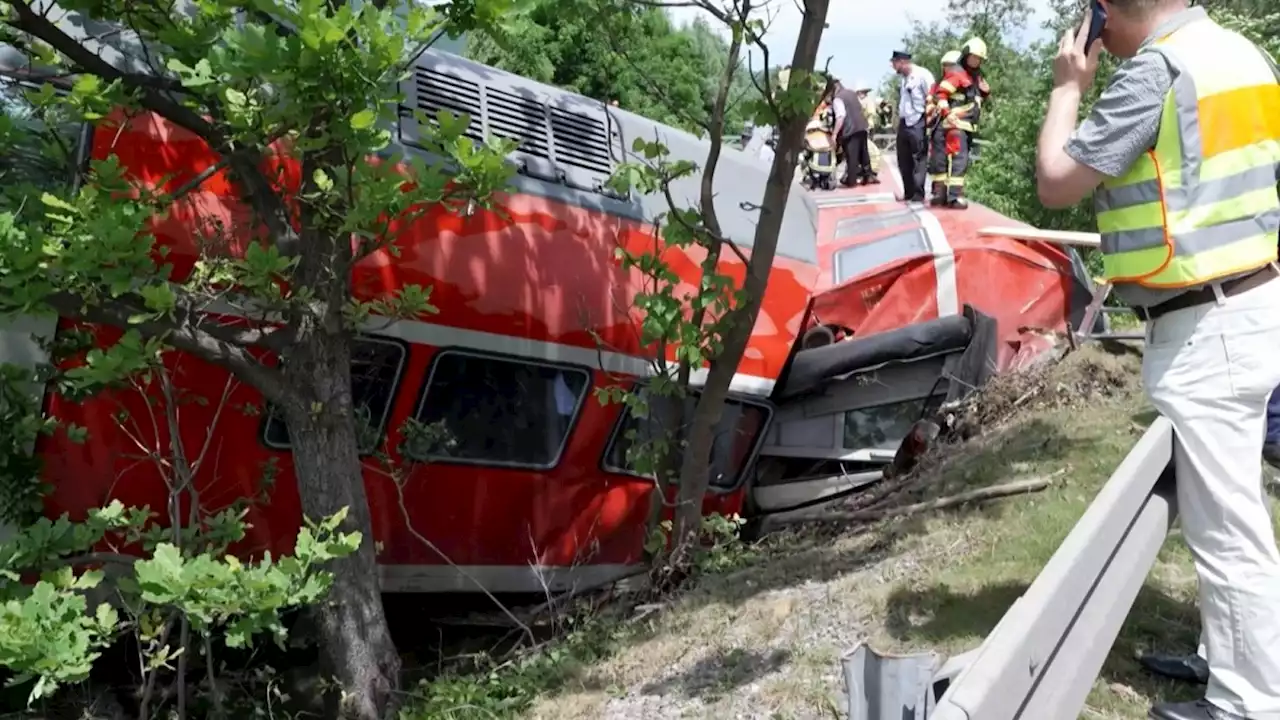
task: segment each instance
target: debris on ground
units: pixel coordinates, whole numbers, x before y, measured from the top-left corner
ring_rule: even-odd
[[[822,514],[811,514],[778,523],[782,525],[823,521],[867,523],[1044,490],[1069,468],[1061,468],[1051,475],[1017,478],[1009,482],[976,488],[962,487],[947,495],[941,479],[947,470],[967,461],[985,438],[995,435],[1026,414],[1056,410],[1084,410],[1094,402],[1134,394],[1140,383],[1140,370],[1136,358],[1126,353],[1114,353],[1094,344],[1079,350],[997,376],[952,407],[944,407],[936,417],[923,419],[915,424],[885,472],[885,481]]]
[[[1002,426],[1012,420],[1016,413],[1063,407],[1081,407],[1099,398],[1109,398],[1133,392],[1140,384],[1139,359],[1128,353],[1112,353],[1098,345],[1087,345],[1078,351],[1070,353],[1060,360],[1036,364],[1021,370],[993,377],[986,386],[971,394],[957,406],[946,413],[944,425],[962,441]]]
[[[936,650],[950,655],[976,646],[1032,580],[1134,441],[1129,426],[1143,409],[1138,362],[1089,343],[1061,359],[998,378],[937,419],[937,433],[924,432],[920,438],[928,446],[918,465],[842,503],[843,521],[791,526],[770,534],[754,546],[752,561],[735,571],[701,576],[681,592],[658,601],[635,600],[627,617],[570,637],[604,634],[611,640],[581,657],[575,639],[562,646],[564,671],[551,680],[536,672],[537,686],[522,690],[520,717],[552,720],[678,718],[828,718],[839,715],[840,655],[862,640],[896,650]],[[1151,606],[1194,596],[1194,582],[1159,585],[1170,599],[1143,595],[1134,610],[1141,625],[1121,633],[1113,660],[1089,700],[1097,717],[1119,720],[1142,717],[1153,690],[1129,658],[1157,625],[1164,638],[1184,621],[1182,609]],[[1179,555],[1153,569],[1153,582],[1195,574],[1178,571],[1185,559]],[[478,703],[470,690],[458,693],[457,709]],[[1000,503],[983,502],[1012,492],[1026,496]],[[461,710],[444,718],[492,717]]]

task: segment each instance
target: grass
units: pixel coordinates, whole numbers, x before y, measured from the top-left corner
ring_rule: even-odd
[[[1060,474],[1060,480],[1046,492],[860,528],[810,526],[767,537],[752,565],[729,574],[707,577],[659,612],[638,621],[614,621],[610,648],[539,687],[519,716],[544,719],[683,717],[843,718],[836,699],[841,686],[838,657],[862,639],[882,649],[960,652],[977,646],[1037,574],[1152,418],[1137,386],[1137,361],[1087,348],[1055,369],[1027,378],[998,381],[969,413],[988,428],[996,421],[1002,426],[952,448],[924,472],[932,473],[930,496],[1032,476]],[[1151,700],[1193,698],[1201,689],[1156,679],[1138,668],[1136,654],[1148,650],[1191,651],[1199,635],[1191,560],[1175,531],[1165,545],[1093,689],[1081,718],[1143,719]]]

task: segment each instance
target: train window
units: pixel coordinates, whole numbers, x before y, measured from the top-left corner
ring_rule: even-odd
[[[894,261],[915,256],[929,254],[929,247],[926,235],[922,228],[914,228],[884,238],[840,250],[835,257],[835,283],[840,284]]]
[[[873,449],[896,449],[907,435],[916,421],[936,411],[946,397],[943,393],[930,396],[847,411],[844,420],[843,447],[850,450]]]
[[[387,339],[366,338],[354,340],[352,352],[351,373],[352,398],[357,415],[357,427],[360,450],[365,454],[374,452],[382,438],[395,395],[395,391],[406,359],[406,347],[399,342]],[[278,409],[268,405],[263,436],[264,443],[271,448],[285,450],[291,447],[287,426]]]
[[[913,210],[903,209],[846,219],[838,222],[835,231],[835,238],[840,239],[873,233],[909,223],[914,227],[920,227],[919,218]]]
[[[769,411],[767,407],[728,399],[716,430],[710,460],[710,486],[719,489],[732,489],[738,485],[751,460],[768,421]],[[606,452],[603,466],[609,471],[635,475],[641,475],[635,469],[635,463],[628,461],[628,451],[638,441],[642,443],[667,437],[669,429],[678,425],[677,411],[680,406],[674,398],[660,396],[649,403],[648,418],[637,418],[628,410],[622,417]],[[696,400],[696,395],[685,399],[684,404],[686,414],[692,413]]]
[[[405,456],[418,461],[430,460],[514,467],[549,468],[558,464],[592,380],[586,368],[503,358],[446,350],[436,355],[416,417],[421,426],[401,447]]]

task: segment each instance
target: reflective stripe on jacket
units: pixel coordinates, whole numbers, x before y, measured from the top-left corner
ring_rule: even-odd
[[[1094,198],[1106,279],[1113,282],[1131,282],[1154,288],[1185,288],[1253,270],[1276,260],[1280,205],[1277,195],[1277,169],[1280,165],[1280,74],[1267,56],[1250,41],[1206,18],[1185,26],[1141,50],[1163,54],[1173,71],[1173,85],[1167,94],[1155,147],[1139,158],[1122,177],[1105,179]]]
[[[945,74],[944,78],[936,87],[934,94],[938,109],[944,112],[943,126],[950,129],[958,129],[973,133],[980,120],[980,105],[981,93],[977,76],[962,67],[958,66]]]

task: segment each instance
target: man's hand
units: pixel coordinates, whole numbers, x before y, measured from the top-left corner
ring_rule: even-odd
[[[1095,76],[1103,44],[1097,40],[1086,54],[1085,47],[1092,19],[1092,13],[1085,13],[1084,19],[1078,30],[1073,33],[1069,28],[1061,39],[1058,52],[1053,61],[1054,81],[1056,88],[1071,88],[1083,94],[1091,84]]]

